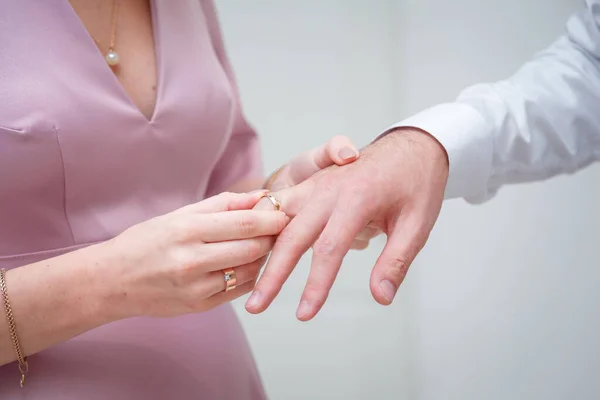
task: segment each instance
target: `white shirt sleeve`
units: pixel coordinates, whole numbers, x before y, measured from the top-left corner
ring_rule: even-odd
[[[391,127],[416,127],[428,132],[442,144],[448,153],[450,170],[446,198],[461,197],[472,203],[480,203],[492,198],[504,184],[543,180],[559,174],[572,173],[600,159],[600,0],[587,0],[584,8],[569,18],[566,34],[518,70],[512,77],[496,83],[475,85],[462,91],[455,102],[434,106]]]

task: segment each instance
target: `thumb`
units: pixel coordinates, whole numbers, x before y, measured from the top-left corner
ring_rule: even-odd
[[[315,183],[313,180],[306,180],[298,185],[270,193],[280,205],[280,211],[284,212],[288,217],[292,218],[296,216],[309,199],[313,191]],[[256,210],[274,210],[274,204],[267,198],[262,198],[254,208]]]
[[[407,212],[402,214],[397,220],[390,233],[386,244],[372,271],[370,282],[370,288],[373,296],[377,302],[383,305],[387,305],[391,304],[412,263],[417,255],[424,246],[427,240],[429,234],[429,230],[424,223],[425,219],[415,212]]]
[[[344,136],[335,136],[326,143],[296,157],[290,162],[288,171],[290,178],[294,184],[302,182],[307,179],[320,170],[335,164],[341,166],[353,162],[359,157],[359,153],[355,146],[350,139]]]

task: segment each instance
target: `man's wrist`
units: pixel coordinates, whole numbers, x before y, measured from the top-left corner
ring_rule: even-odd
[[[444,162],[447,166],[449,163],[449,159],[447,151],[441,143],[430,133],[420,128],[414,127],[399,127],[391,130],[390,134],[395,136],[409,139],[411,142],[416,143],[430,150],[429,154]]]
[[[419,147],[419,150],[427,154],[428,158],[443,166],[447,172],[449,168],[449,159],[447,151],[441,143],[432,135],[423,129],[407,126],[403,126],[401,127],[392,128],[379,135],[372,143],[372,145],[377,145],[380,141],[382,142],[391,141],[404,144],[407,142]]]

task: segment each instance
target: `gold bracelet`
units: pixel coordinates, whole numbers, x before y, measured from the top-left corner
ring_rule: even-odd
[[[10,335],[14,349],[17,355],[18,365],[19,370],[21,373],[21,377],[20,384],[23,388],[25,384],[25,376],[28,371],[27,357],[24,357],[20,345],[17,334],[16,325],[8,296],[6,281],[6,271],[4,268],[0,270],[0,289],[2,296]]]

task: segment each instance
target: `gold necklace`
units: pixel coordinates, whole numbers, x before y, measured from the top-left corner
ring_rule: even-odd
[[[107,52],[105,55],[105,59],[108,65],[112,67],[118,66],[120,62],[120,58],[118,54],[115,50],[116,36],[116,30],[117,14],[119,2],[117,0],[113,0],[112,5],[111,28],[110,44]],[[94,39],[97,45],[100,47],[98,40]]]

